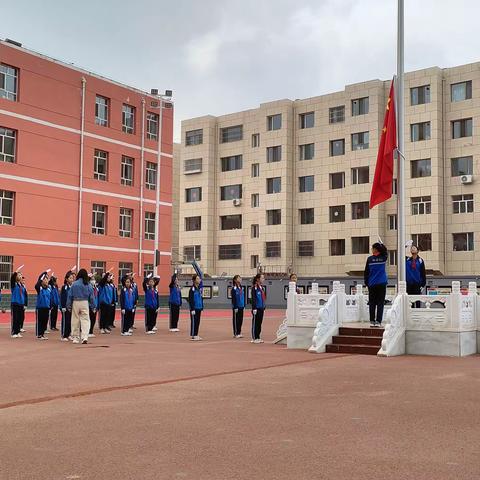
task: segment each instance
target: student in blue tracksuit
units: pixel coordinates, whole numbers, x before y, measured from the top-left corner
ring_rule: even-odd
[[[232,312],[233,334],[234,338],[238,339],[244,337],[241,333],[243,321],[244,313],[245,301],[244,290],[241,283],[242,279],[240,275],[234,275],[232,283],[233,283],[231,293]]]
[[[74,273],[72,271],[68,271],[65,275],[64,280],[64,284],[61,289],[60,294],[60,304],[62,317],[61,322],[61,341],[68,341],[73,339],[71,336],[71,323],[72,313],[67,308],[67,303],[69,292],[74,281],[75,277]]]
[[[136,302],[135,295],[135,291],[132,286],[130,277],[126,277],[123,282],[123,285],[120,293],[121,319],[121,336],[132,336],[131,328],[133,321],[133,313],[135,309]]]
[[[115,328],[114,322],[116,305],[118,300],[117,295],[117,290],[113,282],[113,274],[107,272],[102,278],[99,283],[99,294],[100,316],[100,332],[103,334],[111,334],[111,328]]]
[[[202,340],[202,338],[198,335],[200,326],[201,316],[204,307],[203,300],[203,284],[202,277],[198,274],[194,274],[192,277],[192,287],[190,288],[188,301],[190,310],[191,324],[190,332],[191,340],[196,341]]]
[[[130,333],[133,333],[133,329],[137,327],[134,326],[135,320],[135,316],[136,314],[139,297],[138,286],[134,280],[135,276],[133,273],[130,276],[131,284],[133,291],[134,289],[135,305],[133,311],[132,320],[130,329]]]
[[[50,277],[49,285],[51,289],[52,299],[51,303],[50,318],[50,331],[58,331],[57,325],[58,311],[60,303],[60,296],[57,283],[57,278],[53,276]]]
[[[146,334],[155,334],[157,330],[156,324],[158,311],[159,307],[159,298],[157,288],[159,281],[159,277],[155,277],[151,274],[145,278],[143,282],[143,289],[145,293],[145,326]]]
[[[38,340],[48,340],[45,336],[45,332],[47,328],[52,301],[52,291],[49,285],[49,279],[48,274],[45,270],[39,277],[35,286],[35,289],[37,293],[36,308],[36,335]]]
[[[169,320],[169,332],[179,332],[178,325],[180,310],[182,303],[182,296],[180,287],[178,282],[177,273],[175,272],[171,279],[169,286],[169,309],[170,313]]]
[[[261,338],[261,331],[266,303],[266,296],[263,288],[264,278],[263,274],[258,273],[254,278],[252,284],[252,291],[251,295],[252,301],[252,338],[251,343],[265,343]]]
[[[95,337],[94,330],[95,325],[97,316],[97,312],[99,309],[99,291],[96,282],[95,276],[92,274],[89,275],[90,280],[90,284],[93,290],[93,309],[89,304],[89,313],[90,325],[88,337],[91,338]]]
[[[21,332],[23,329],[23,324],[25,316],[25,310],[28,303],[27,291],[23,283],[23,275],[19,272],[14,272],[11,277],[10,281],[11,291],[11,334],[12,338],[22,338]]]
[[[372,255],[367,258],[364,274],[364,283],[368,288],[370,324],[373,327],[380,327],[382,323],[387,283],[386,265],[388,256],[387,248],[381,243],[377,242],[372,245]]]

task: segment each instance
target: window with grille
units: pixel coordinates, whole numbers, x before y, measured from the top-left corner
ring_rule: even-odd
[[[411,105],[413,106],[417,105],[430,103],[430,85],[425,85],[418,87],[414,87],[410,89],[410,95]]]
[[[329,209],[329,215],[330,223],[335,223],[344,222],[345,220],[345,207],[344,205],[341,205],[337,206],[330,206]]]
[[[353,151],[358,150],[368,149],[369,147],[369,132],[358,132],[360,133],[355,133],[351,135],[351,147]]]
[[[143,278],[147,278],[149,275],[153,275],[154,271],[154,265],[152,264],[147,263],[145,264],[144,265]]]
[[[343,139],[338,139],[336,140],[331,140],[330,143],[330,156],[337,156],[344,155],[345,153],[345,140]]]
[[[451,159],[451,173],[452,177],[467,175],[473,175],[473,156],[465,156],[463,157],[457,157]]]
[[[18,89],[18,69],[12,66],[0,63],[0,97],[8,100],[17,101]]]
[[[472,117],[467,119],[456,120],[451,122],[452,126],[452,138],[454,139],[472,136],[472,132],[473,124]]]
[[[95,260],[96,261],[91,261],[91,270],[92,274],[96,277],[101,277],[105,274],[106,270],[106,263],[105,261],[101,261]]]
[[[338,106],[329,108],[329,123],[332,124],[339,123],[343,123],[345,120],[345,105],[340,105],[342,106]]]
[[[149,190],[156,190],[157,178],[157,164],[152,162],[146,162],[146,166],[145,187]]]
[[[259,198],[260,198],[258,193],[256,193],[251,195],[251,207],[254,208],[259,207],[260,201],[259,203]]]
[[[456,102],[466,100],[472,98],[472,80],[451,84],[451,101]]]
[[[267,116],[267,130],[270,131],[277,130],[281,129],[282,125],[282,115],[280,114],[274,114],[276,115]]]
[[[122,111],[122,128],[123,132],[130,134],[134,134],[135,124],[135,107],[125,104],[123,104]]]
[[[203,160],[202,158],[195,158],[193,159],[188,159],[184,161],[184,173],[187,174],[201,173],[202,172]]]
[[[267,225],[280,225],[281,223],[281,209],[274,209],[270,210],[267,210]]]
[[[144,238],[147,240],[154,240],[155,238],[155,223],[156,225],[155,217],[155,213],[153,212],[145,212],[144,217]]]
[[[393,215],[388,215],[387,220],[388,218],[388,226],[389,230],[397,230],[397,215],[395,214],[391,214]]]
[[[6,289],[4,290],[10,289],[10,279],[13,272],[13,265],[14,257],[10,256],[0,255],[0,289]]]
[[[398,184],[397,179],[393,179],[392,182],[392,195],[397,195],[398,189]]]
[[[236,260],[241,259],[241,244],[234,244],[232,245],[219,245],[218,259],[221,260]]]
[[[253,269],[257,269],[257,268],[259,264],[259,256],[257,255],[251,255],[250,260],[250,268]]]
[[[126,208],[120,208],[119,227],[119,237],[130,238],[132,235],[132,226],[133,210]]]
[[[456,233],[452,234],[453,240],[453,251],[474,251],[474,232],[469,232],[467,233]]]
[[[281,177],[275,177],[273,178],[269,178],[266,180],[267,188],[267,194],[273,194],[280,193],[281,191]]]
[[[305,113],[299,114],[300,125],[300,129],[313,128],[315,123],[315,116],[314,112],[309,112]]]
[[[251,166],[251,176],[252,178],[257,177],[259,177],[260,173],[260,164],[258,163],[253,163]]]
[[[419,197],[411,197],[411,209],[412,215],[422,215],[431,213],[431,196],[423,196]]]
[[[396,266],[397,264],[397,250],[390,250],[388,251],[389,259],[389,265],[392,266]]]
[[[187,203],[198,202],[202,201],[202,187],[193,187],[185,190],[186,200]]]
[[[242,187],[241,183],[236,185],[229,185],[220,187],[220,196],[221,201],[240,199],[242,198]]]
[[[310,160],[314,158],[315,152],[315,144],[313,143],[309,144],[300,145],[299,148],[299,157],[301,161],[306,160]]]
[[[430,122],[419,122],[421,123],[412,124],[410,125],[411,137],[411,141],[414,142],[419,141],[430,140],[431,136],[431,126]]]
[[[474,213],[474,203],[473,194],[464,194],[462,195],[456,195],[452,196],[452,200],[453,212],[454,214],[465,213]]]
[[[201,229],[201,216],[195,216],[193,217],[186,217],[185,220],[185,231],[200,231]]]
[[[314,224],[314,208],[307,208],[305,209],[301,209],[299,210],[300,214],[300,224],[304,225],[309,224]]]
[[[369,169],[368,165],[363,167],[359,167],[353,168],[351,170],[351,180],[352,184],[364,184],[369,183]]]
[[[236,126],[226,127],[220,129],[220,143],[226,143],[243,140],[243,125],[238,125]]]
[[[352,254],[368,254],[369,252],[369,237],[367,236],[365,237],[352,237]]]
[[[251,227],[251,238],[259,238],[259,224],[252,224]]]
[[[107,206],[97,204],[93,204],[92,211],[92,233],[99,235],[106,235],[106,224]]]
[[[0,126],[0,161],[8,163],[15,163],[16,159],[16,144],[17,132],[14,130]]]
[[[329,181],[330,189],[340,189],[345,187],[345,172],[338,172],[334,173],[329,174]]]
[[[197,260],[201,260],[201,245],[193,245],[191,246],[184,246],[183,251],[184,261],[186,262],[190,262],[194,260],[199,261]]]
[[[256,148],[260,146],[260,134],[258,133],[254,133],[256,134],[252,134],[252,148]]]
[[[127,186],[133,186],[134,166],[134,159],[128,156],[122,155],[121,168],[121,184]]]
[[[345,255],[345,239],[331,239],[329,241],[330,255],[333,256],[341,256]]]
[[[314,255],[314,243],[313,239],[308,241],[298,241],[297,244],[297,256],[300,257],[313,257]]]
[[[351,100],[352,116],[364,115],[369,113],[369,97],[364,97],[360,98]]]
[[[229,215],[221,216],[220,219],[221,230],[234,230],[241,229],[242,227],[242,216],[241,214],[238,214],[234,215]]]
[[[147,117],[146,115],[147,123],[147,139],[154,140],[158,140],[159,122],[159,115],[155,113],[149,112],[147,112]]]
[[[129,262],[119,262],[118,280],[120,281],[124,276],[130,273],[133,273],[133,263]]]
[[[94,151],[94,179],[103,181],[107,181],[108,177],[108,152],[96,149]]]
[[[101,126],[107,127],[109,120],[109,104],[110,102],[108,98],[96,94],[95,109],[95,124]]]
[[[14,225],[14,211],[15,193],[10,191],[4,190],[0,190],[0,224],[7,225]]]
[[[271,147],[267,147],[266,151],[267,153],[267,163],[279,162],[282,158],[282,147],[280,146],[273,146]]]
[[[431,176],[431,159],[422,159],[416,160],[411,161],[411,178],[416,178],[427,177]]]
[[[315,189],[314,179],[314,175],[310,175],[312,176],[305,176],[299,177],[299,191],[300,193],[313,192]]]
[[[431,251],[432,249],[432,235],[429,233],[423,233],[419,234],[412,234],[412,238],[413,244],[417,246],[420,251]]]
[[[243,156],[241,155],[235,155],[233,156],[225,157],[221,158],[221,168],[222,172],[225,172],[237,170],[241,170],[243,167]]]
[[[265,256],[266,258],[270,258],[281,257],[281,242],[277,241],[273,241],[275,242],[266,242],[265,245]]]
[[[351,204],[352,212],[352,220],[363,219],[368,219],[369,217],[369,202],[355,202]]]
[[[197,130],[186,131],[185,136],[185,145],[188,146],[203,144],[203,129],[195,129]]]

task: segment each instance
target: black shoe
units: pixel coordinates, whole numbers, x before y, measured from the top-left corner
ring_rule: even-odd
[[[116,327],[115,325],[111,325],[109,328],[109,329],[113,328],[117,328]]]

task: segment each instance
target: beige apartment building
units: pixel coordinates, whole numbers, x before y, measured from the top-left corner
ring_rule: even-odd
[[[253,275],[260,266],[267,273],[286,273],[294,271],[303,277],[338,277],[361,274],[371,245],[380,235],[390,250],[389,273],[395,274],[398,255],[404,255],[403,247],[398,251],[396,237],[396,179],[392,187],[394,194],[388,202],[369,211],[368,204],[390,81],[374,80],[347,86],[343,91],[301,100],[282,100],[261,104],[259,108],[217,117],[206,116],[183,121],[179,165],[178,200],[178,258],[187,261],[195,256],[209,275],[235,274]],[[474,275],[480,271],[480,250],[474,239],[480,240],[480,174],[478,163],[480,156],[479,130],[480,110],[480,62],[453,68],[443,69],[436,67],[408,73],[405,78],[406,232],[420,248],[429,273],[440,275]]]

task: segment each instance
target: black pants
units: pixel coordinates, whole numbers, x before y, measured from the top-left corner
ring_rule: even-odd
[[[15,335],[19,334],[23,324],[25,313],[24,306],[16,304],[11,304],[11,335]]]
[[[252,312],[252,338],[253,340],[260,339],[262,325],[264,314],[264,309],[262,308],[257,308],[256,310],[256,314]]]
[[[55,305],[51,308],[50,313],[50,329],[56,329],[57,320],[58,314],[58,307],[59,306]]]
[[[36,336],[39,337],[43,337],[46,330],[48,326],[48,324],[50,309],[48,308],[36,308]]]
[[[152,330],[156,325],[157,318],[157,314],[156,309],[147,307],[145,309],[145,328],[147,332]]]
[[[125,313],[122,313],[121,324],[121,329],[122,333],[124,333],[128,332],[131,327],[132,329],[133,323],[133,317],[134,313],[133,310],[131,310],[125,309]]]
[[[66,309],[65,308],[62,312],[61,329],[61,337],[63,338],[67,338],[71,336],[71,319],[72,313]]]
[[[386,285],[376,285],[368,287],[369,303],[369,307],[370,323],[374,323],[375,321],[380,324],[382,323],[383,317],[384,308],[386,292]]]
[[[193,315],[190,311],[191,322],[190,335],[191,337],[198,336],[201,319],[201,316],[202,310],[200,310],[196,309],[194,314]]]
[[[178,324],[180,311],[180,305],[170,304],[169,303],[170,310],[169,323],[169,327],[170,329],[174,329],[178,328]]]
[[[91,309],[89,309],[90,326],[89,333],[89,334],[93,334],[96,321],[96,315],[97,317],[96,311],[94,311]]]
[[[233,308],[232,313],[233,335],[236,336],[241,334],[242,326],[243,324],[244,308],[237,308],[239,309],[234,309]],[[237,310],[236,312],[234,311]]]
[[[108,315],[109,320],[108,323],[108,327],[113,327],[114,325],[116,309],[115,305],[109,305],[108,312],[109,312]]]
[[[421,295],[421,292],[422,288],[420,284],[407,283],[407,294],[412,295]],[[421,301],[417,301],[412,304],[412,308],[421,308]]]

